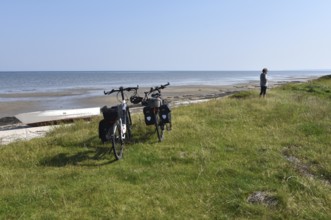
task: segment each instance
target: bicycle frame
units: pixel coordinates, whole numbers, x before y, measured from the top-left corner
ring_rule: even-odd
[[[145,121],[146,125],[155,125],[156,132],[158,137],[158,139],[161,143],[164,137],[164,127],[167,126],[167,123],[164,123],[160,115],[160,107],[164,105],[165,103],[163,98],[162,100],[161,90],[165,88],[166,88],[166,86],[170,85],[169,81],[167,84],[155,87],[154,88],[152,87],[149,91],[145,92],[145,96],[142,102],[143,105],[145,106],[144,111]],[[171,122],[169,122],[170,126],[171,129]],[[151,96],[151,98],[148,97]]]
[[[118,89],[113,89],[107,92],[105,90],[103,94],[108,95],[117,92],[117,97],[120,93],[121,99],[117,98],[120,103],[121,104],[113,106],[109,108],[105,105],[101,110],[104,116],[104,119],[100,121],[99,126],[99,136],[103,143],[111,142],[113,151],[116,159],[121,159],[123,150],[125,139],[131,139],[131,127],[132,123],[131,116],[129,108],[126,103],[124,92],[126,91],[129,92],[133,90],[136,94],[139,87],[129,87],[125,88],[121,87]]]

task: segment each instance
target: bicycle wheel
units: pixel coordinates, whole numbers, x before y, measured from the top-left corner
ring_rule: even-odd
[[[132,135],[131,131],[132,123],[131,115],[129,110],[127,107],[126,116],[126,137],[129,141],[131,139]]]
[[[113,126],[113,131],[111,140],[112,142],[112,146],[114,154],[114,155],[116,158],[118,160],[122,158],[123,150],[124,146],[124,142],[122,136],[121,125],[120,121],[117,121]]]
[[[158,138],[159,142],[161,142],[163,140],[164,136],[164,126],[162,122],[161,122],[158,114],[156,112],[155,115],[155,123],[156,131]]]

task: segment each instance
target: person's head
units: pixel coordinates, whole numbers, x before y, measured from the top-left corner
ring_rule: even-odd
[[[266,74],[267,74],[268,70],[267,68],[263,68],[262,72]]]

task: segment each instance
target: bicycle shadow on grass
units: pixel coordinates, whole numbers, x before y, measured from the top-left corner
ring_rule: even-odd
[[[136,134],[135,132],[134,137],[132,143],[136,144],[139,143],[147,143],[151,144],[155,143],[159,143],[158,138],[157,132],[154,125],[152,126],[148,126],[144,128],[144,130]],[[165,127],[164,131],[164,135],[165,137],[170,130],[171,132],[171,127],[169,130]]]
[[[152,141],[154,136],[155,136],[156,140],[157,138],[156,130],[151,130],[146,132],[145,132],[142,134],[137,135],[135,134],[133,138],[134,139],[129,142],[132,142],[134,144],[140,143],[144,143]]]
[[[112,149],[108,146],[106,146],[100,143],[98,146],[86,145],[86,143],[91,143],[91,140],[93,140],[96,138],[91,138],[78,145],[83,147],[85,149],[74,154],[68,153],[60,153],[54,156],[45,158],[38,163],[42,166],[62,167],[70,165],[79,166],[99,166],[111,164],[117,161],[113,154]]]

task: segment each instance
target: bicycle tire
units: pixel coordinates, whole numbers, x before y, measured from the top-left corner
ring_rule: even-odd
[[[129,108],[127,108],[126,115],[126,137],[129,141],[132,137],[132,130],[131,132],[132,127],[132,123],[131,114],[129,110]]]
[[[156,131],[159,143],[160,142],[163,140],[164,136],[164,125],[162,125],[162,122],[161,124],[159,116],[156,112],[155,115],[155,123]]]
[[[129,109],[129,108],[128,106],[126,110],[127,113],[127,117],[128,121],[127,119],[128,124],[132,125],[132,122],[131,113]]]
[[[118,160],[122,158],[124,145],[124,141],[122,137],[122,132],[121,125],[120,121],[117,121],[113,126],[112,137],[111,139],[113,151],[115,158]]]

